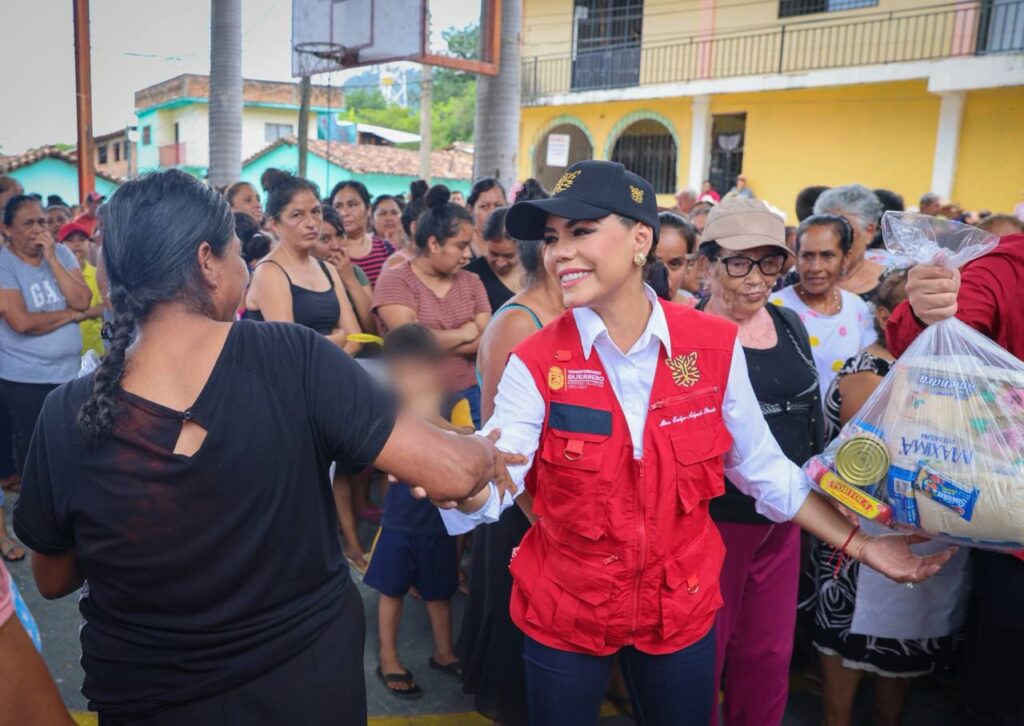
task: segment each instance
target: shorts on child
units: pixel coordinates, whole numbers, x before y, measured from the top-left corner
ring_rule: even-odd
[[[398,598],[403,596],[414,586],[424,601],[442,601],[451,599],[458,587],[456,539],[446,534],[427,534],[409,533],[382,527],[373,550],[369,566],[364,577],[364,583],[387,596]]]

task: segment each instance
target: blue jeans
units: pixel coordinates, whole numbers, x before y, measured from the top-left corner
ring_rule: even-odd
[[[636,722],[641,726],[704,726],[708,723],[714,702],[715,637],[713,628],[703,639],[682,650],[667,655],[647,655],[627,646],[618,652],[626,684],[629,691]],[[530,726],[587,726],[598,723],[600,710],[609,679],[614,656],[594,656],[551,649],[526,636],[524,648]]]
[[[473,385],[457,393],[457,395],[467,400],[470,406],[472,419],[476,429],[480,429],[482,425],[481,418],[481,392],[479,386]]]

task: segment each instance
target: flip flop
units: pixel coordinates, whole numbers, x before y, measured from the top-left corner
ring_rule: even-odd
[[[23,560],[26,555],[26,548],[20,543],[10,537],[0,540],[0,555],[6,562],[17,562]],[[11,552],[17,549],[21,550],[20,556],[12,556]]]
[[[384,674],[380,666],[376,667],[376,675],[390,693],[397,697],[409,700],[415,700],[423,697],[423,692],[419,685],[414,682],[413,676],[412,672],[407,669],[405,674],[395,674],[397,673]],[[411,687],[401,690],[391,688],[390,683],[406,684]]]
[[[463,679],[463,667],[461,661],[457,660],[445,665],[441,665],[432,655],[429,660],[429,667],[440,672],[451,676],[461,682]]]

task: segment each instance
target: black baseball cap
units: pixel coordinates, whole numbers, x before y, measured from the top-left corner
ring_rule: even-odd
[[[656,243],[659,235],[657,200],[652,186],[643,178],[627,170],[621,163],[605,161],[587,160],[571,165],[554,186],[551,198],[514,203],[506,214],[505,225],[510,237],[523,240],[543,239],[547,216],[551,215],[574,220],[596,220],[613,213],[634,219],[652,227]]]

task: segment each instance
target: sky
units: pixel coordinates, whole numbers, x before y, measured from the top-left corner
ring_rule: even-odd
[[[140,89],[183,73],[209,74],[210,0],[93,0],[90,4],[94,136],[134,125],[134,92]],[[0,97],[3,101],[0,117],[0,154],[14,154],[50,143],[76,143],[76,116],[72,4],[70,0],[0,0],[1,45],[5,62],[0,71]],[[242,0],[242,71],[245,78],[286,81],[290,79],[290,46],[292,0]],[[464,25],[473,19],[465,12],[466,0],[430,0],[435,32],[449,25]],[[341,83],[350,72],[331,74],[331,83]],[[327,82],[327,76],[314,77],[315,84]]]

